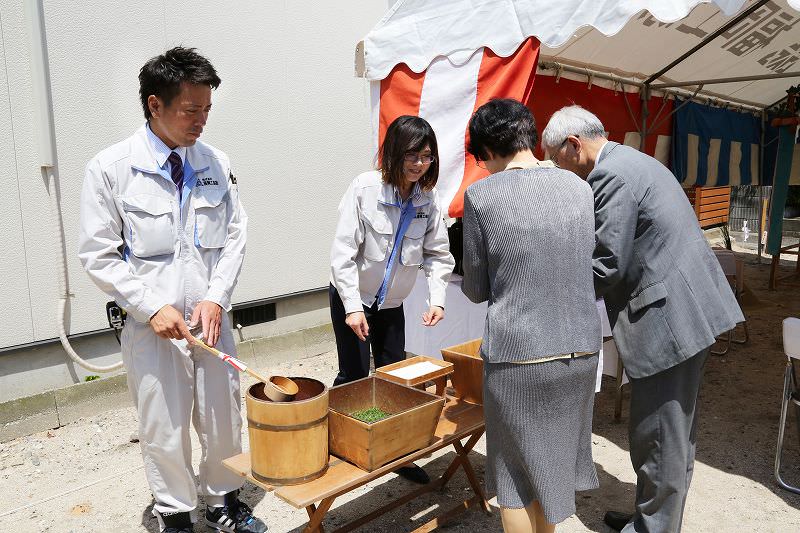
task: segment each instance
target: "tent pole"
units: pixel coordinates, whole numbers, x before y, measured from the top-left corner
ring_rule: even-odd
[[[668,114],[663,120],[659,122],[659,119],[667,104],[669,100],[668,94],[662,98],[662,103],[652,121],[654,123],[650,130],[654,131],[666,120],[672,115]]]
[[[591,74],[594,79],[610,81],[620,84],[624,93],[624,87],[628,86],[640,88],[644,86],[643,82],[636,80],[589,69],[559,62],[547,59],[539,62],[538,68],[545,71],[550,70],[568,72],[578,74],[585,76]],[[760,113],[764,106],[756,103],[737,99],[731,97],[719,96],[711,94],[712,97],[722,102],[751,111]],[[702,86],[694,90],[683,89],[679,88],[675,89],[668,89],[659,90],[658,92],[679,97],[683,99],[695,100],[702,89]]]
[[[702,41],[668,65],[649,77],[644,84],[649,84],[656,80],[699,50],[720,35],[736,25],[770,0],[760,0],[707,36]]]
[[[758,227],[758,263],[761,264],[763,227],[763,204],[764,200],[763,196],[764,178],[764,156],[765,148],[764,144],[765,138],[766,116],[767,114],[765,109],[761,114],[761,130],[760,139],[759,162],[759,174],[758,178],[759,182]]]
[[[749,81],[755,81],[787,78],[800,77],[800,71],[794,71],[781,73],[743,76],[735,77],[674,82],[668,82],[651,84],[652,88],[657,90],[667,88],[682,87],[700,85],[706,85],[730,83]]]
[[[647,104],[650,96],[650,87],[646,82],[640,91],[641,105],[641,118],[640,141],[640,145],[639,149],[641,152],[645,152],[645,145],[647,133],[647,118],[649,113]]]
[[[627,94],[623,87],[622,98],[631,119],[637,129],[637,133],[641,133],[640,129],[641,125],[637,123],[637,119],[628,100]]]
[[[691,97],[685,98],[683,102],[671,111],[656,124],[653,125],[651,129],[654,130],[658,129],[661,125],[663,123],[676,113],[679,110],[685,106],[690,102],[693,101],[698,92],[703,88],[700,86]],[[661,114],[660,110],[656,118]],[[666,102],[666,97],[664,101]]]

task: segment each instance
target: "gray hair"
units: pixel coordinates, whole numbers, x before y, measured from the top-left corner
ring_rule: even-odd
[[[556,148],[562,145],[569,135],[573,135],[589,139],[595,139],[606,135],[603,125],[596,115],[577,105],[573,105],[560,109],[554,113],[542,133],[542,146],[546,149]]]

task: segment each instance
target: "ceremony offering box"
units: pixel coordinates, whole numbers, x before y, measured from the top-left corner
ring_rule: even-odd
[[[480,355],[482,339],[476,339],[465,343],[446,348],[441,350],[444,360],[453,364],[454,370],[450,378],[457,397],[469,403],[483,405],[482,387],[483,375],[483,361]]]
[[[256,383],[249,388],[246,398],[252,476],[261,482],[277,485],[293,485],[316,479],[324,474],[328,467],[329,456],[328,443],[329,391],[323,383],[314,379],[299,377],[292,377],[300,389],[292,401],[275,402],[268,399],[264,393],[264,383]]]
[[[453,364],[449,362],[444,361],[425,356],[416,356],[411,358],[378,368],[375,371],[377,376],[390,381],[404,385],[413,387],[440,378],[444,378],[453,372]]]
[[[329,400],[329,447],[331,453],[367,471],[371,471],[402,456],[427,446],[431,443],[445,401],[442,397],[372,376],[331,388]],[[391,415],[370,425],[354,418],[351,413],[375,406]]]

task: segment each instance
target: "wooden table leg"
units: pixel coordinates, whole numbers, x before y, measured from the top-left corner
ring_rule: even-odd
[[[317,507],[313,504],[306,507],[307,512],[309,516],[309,522],[304,530],[304,533],[324,533],[324,529],[322,523],[325,515],[330,508],[335,498],[332,496],[321,501],[319,507]]]
[[[431,381],[435,384],[435,394],[439,396],[444,396],[447,382],[447,376],[442,376],[444,377],[437,378]],[[420,390],[427,391],[427,387],[428,381],[414,386],[412,387]]]
[[[800,250],[799,248],[798,252],[795,269],[795,277],[796,277],[800,276]]]
[[[768,286],[769,290],[775,290],[777,283],[777,269],[779,264],[780,256],[780,251],[777,255],[773,255],[772,258],[770,273],[769,284]]]
[[[461,454],[458,454],[451,463],[445,472],[441,475],[442,485],[442,489],[456,472],[461,463],[463,458]],[[485,431],[481,430],[471,436],[463,447],[465,453],[469,453]]]
[[[492,513],[491,508],[488,503],[487,499],[478,480],[467,454],[469,453],[461,444],[458,440],[453,443],[456,449],[458,454],[462,457],[461,464],[467,476],[469,482],[474,492],[480,499],[480,503],[482,508],[486,514],[491,515]]]
[[[436,388],[434,393],[438,396],[444,396],[447,382],[447,376],[443,376],[434,380]]]
[[[480,505],[480,496],[474,496],[474,497],[461,503],[445,512],[445,513],[436,517],[427,523],[414,530],[412,533],[428,533],[439,528],[452,518],[462,513],[475,505]]]

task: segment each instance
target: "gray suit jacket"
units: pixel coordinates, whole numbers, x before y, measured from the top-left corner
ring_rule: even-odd
[[[604,297],[615,341],[628,375],[634,378],[649,376],[678,364],[711,345],[717,335],[729,330],[744,319],[730,286],[706,240],[684,192],[672,173],[657,160],[630,147],[611,142],[603,148],[595,168],[586,179],[594,192],[596,221],[596,247],[593,260],[595,289],[598,297]]]
[[[529,361],[549,356],[578,352],[597,352],[601,343],[600,319],[596,309],[592,276],[592,254],[594,247],[594,218],[591,188],[571,172],[554,168],[539,168],[501,172],[473,184],[466,190],[464,205],[464,277],[461,290],[474,302],[489,301],[482,351],[483,359],[491,363]]]

